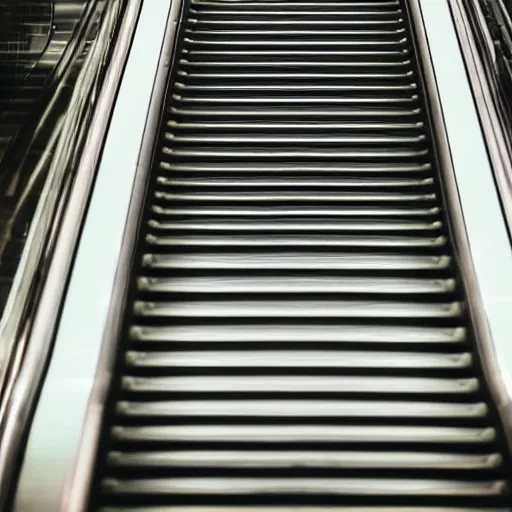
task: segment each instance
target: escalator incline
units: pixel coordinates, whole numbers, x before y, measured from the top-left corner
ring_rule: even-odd
[[[90,510],[162,512],[194,506],[197,511],[317,509],[325,506],[369,512],[409,509],[431,511],[507,509],[510,505],[509,486],[510,463],[502,429],[482,375],[447,223],[424,98],[405,4],[398,0],[321,0],[192,0],[186,4],[142,218],[117,367],[107,408]]]

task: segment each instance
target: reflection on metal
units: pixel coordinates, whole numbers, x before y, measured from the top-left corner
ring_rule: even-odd
[[[2,249],[8,244],[10,235],[14,225],[23,211],[27,200],[34,192],[33,188],[39,182],[40,174],[47,173],[38,195],[38,200],[20,261],[0,324],[0,390],[5,386],[7,375],[14,352],[24,351],[25,347],[17,342],[21,331],[25,329],[30,320],[35,303],[37,283],[57,235],[55,229],[59,224],[69,191],[75,169],[75,160],[80,153],[85,133],[88,127],[85,121],[90,118],[92,112],[90,101],[98,92],[98,79],[103,71],[102,62],[109,50],[108,39],[111,33],[105,32],[103,38],[97,37],[78,76],[77,84],[61,119],[59,119],[49,140],[49,149],[43,153],[34,170],[28,177],[28,182],[20,197],[11,217],[3,227]],[[0,407],[0,422],[5,410],[7,398],[4,394]],[[97,20],[91,17],[89,31]],[[73,57],[79,59],[81,51]],[[112,22],[107,25],[111,31]],[[65,84],[59,84],[59,90]],[[57,101],[56,97],[51,101]]]
[[[491,36],[490,27],[493,20],[484,14],[483,6],[478,2],[469,2],[462,0],[449,0],[452,13],[474,98],[480,119],[502,207],[508,226],[509,236],[512,242],[512,121],[511,114],[512,103],[508,95],[512,92],[512,64],[509,60],[512,50],[512,40],[509,47],[496,43]],[[492,9],[499,11],[503,9],[505,20],[509,23],[501,23],[501,29],[505,34],[510,31],[512,37],[512,25],[508,16],[505,12],[501,0],[493,0]]]
[[[9,300],[0,326],[1,372],[3,390],[1,406],[0,471],[1,479],[0,508],[4,510],[6,502],[11,496],[13,479],[17,473],[23,438],[32,411],[53,339],[53,332],[67,281],[66,276],[70,266],[95,173],[98,158],[130,42],[130,34],[136,21],[138,1],[133,7],[124,32],[128,40],[122,41],[111,62],[114,40],[113,35],[124,20],[123,13],[128,1],[116,0],[107,3],[92,1],[88,3],[84,23],[75,33],[71,45],[76,48],[69,54],[47,113],[62,100],[60,118],[50,139],[54,149],[43,154],[38,166],[46,165],[47,171],[38,195],[37,206]],[[70,74],[78,72],[76,86],[69,97],[59,95],[66,88]],[[37,182],[37,169],[29,178],[28,190]],[[56,265],[61,275],[52,282],[52,270]],[[44,308],[45,319],[42,326],[37,314]],[[84,61],[84,47],[93,39]],[[32,191],[24,193],[22,200],[29,195]],[[91,124],[97,128],[90,133]],[[48,298],[48,286],[52,288]]]
[[[29,133],[40,117],[41,107],[46,108],[47,95],[50,90],[57,85],[76,44],[74,34],[81,22],[81,17],[86,0],[45,0],[38,2],[22,0],[18,2],[0,2],[2,16],[0,23],[0,75],[2,79],[2,86],[0,90],[0,122],[2,126],[0,141],[0,167],[2,171],[1,182],[5,183],[7,168],[13,165],[12,145],[22,144],[15,139],[24,137],[20,132]],[[10,157],[11,161],[4,161],[4,157]]]
[[[2,200],[2,221],[0,225],[0,271],[3,277],[2,290],[6,296],[0,304],[0,310],[3,314],[0,321],[0,389],[5,397],[6,372],[17,368],[10,368],[13,358],[13,349],[24,350],[23,343],[17,343],[19,329],[25,328],[27,319],[33,306],[28,297],[35,291],[34,270],[26,272],[28,246],[33,238],[28,233],[30,225],[44,222],[39,213],[43,202],[50,201],[44,208],[49,209],[56,207],[56,201],[48,196],[48,189],[53,188],[57,197],[60,191],[51,178],[46,179],[58,148],[62,144],[61,135],[65,125],[64,117],[70,98],[67,90],[73,83],[72,75],[81,70],[88,40],[82,37],[84,30],[91,19],[90,7],[82,15],[84,0],[60,0],[53,10],[53,26],[43,53],[26,74],[18,78],[19,83],[12,94],[23,95],[26,86],[33,92],[33,79],[37,76],[37,92],[28,106],[14,99],[14,105],[21,106],[19,127],[9,144],[8,152],[0,163],[0,182],[7,190]],[[46,70],[41,62],[49,51],[56,57],[53,65]],[[31,12],[31,5],[21,3],[17,8]],[[89,39],[94,35],[94,26],[89,28]],[[7,83],[7,88],[13,78],[10,74]],[[43,271],[41,265],[37,265],[37,272]],[[0,406],[0,412],[5,405],[5,400]],[[47,221],[46,230],[51,229]],[[17,85],[15,80],[11,86]]]

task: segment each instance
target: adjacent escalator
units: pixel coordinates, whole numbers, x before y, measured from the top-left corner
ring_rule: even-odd
[[[144,208],[120,344],[91,497],[90,510],[164,512],[195,506],[195,510],[322,510],[315,507],[337,507],[352,511],[417,510],[428,511],[506,509],[510,506],[510,462],[503,431],[481,371],[440,190],[440,181],[405,3],[398,0],[192,0],[186,4]]]
[[[72,57],[85,4],[84,0],[32,0],[10,1],[0,0],[0,185],[1,189],[0,214],[0,317],[4,310],[20,260],[44,181],[44,160],[56,150],[49,141],[66,109],[66,100],[73,88],[79,66]],[[72,73],[65,77],[65,68],[74,63]],[[89,40],[82,50],[82,59],[91,44]]]

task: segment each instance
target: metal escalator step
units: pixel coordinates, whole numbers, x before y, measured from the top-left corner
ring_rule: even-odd
[[[390,192],[386,190],[379,192],[350,190],[354,187],[346,187],[350,189],[337,192],[326,192],[322,193],[303,191],[275,191],[269,190],[261,191],[247,191],[243,190],[239,192],[231,191],[209,192],[179,192],[155,191],[154,197],[164,203],[205,201],[212,202],[254,202],[259,203],[272,202],[317,203],[322,202],[355,203],[369,203],[396,202],[400,203],[427,202],[432,202],[436,200],[436,193],[415,193],[404,193]],[[238,154],[248,158],[260,156],[255,153]],[[176,151],[176,156],[185,156],[185,152]],[[275,152],[274,156],[283,157],[288,155]],[[235,156],[234,153],[223,153],[225,157]],[[196,153],[196,157],[203,156],[208,157],[209,155]],[[211,156],[223,156],[218,153]],[[268,155],[262,151],[261,156]],[[289,156],[299,156],[293,153]],[[333,155],[343,157],[343,154]],[[194,154],[189,152],[187,156]],[[332,156],[325,153],[327,157]],[[319,154],[314,156],[323,156]]]
[[[309,300],[299,301],[288,300],[232,301],[221,300],[211,301],[150,302],[137,301],[133,304],[134,314],[139,317],[199,317],[203,318],[218,317],[228,318],[234,316],[241,318],[344,318],[378,318],[382,317],[417,318],[460,317],[462,313],[462,305],[458,302],[433,304],[425,302],[374,301],[369,299],[357,301],[313,301]]]
[[[324,163],[323,165],[306,165],[298,163],[293,164],[281,163],[250,165],[246,163],[226,164],[213,164],[209,163],[197,164],[170,164],[166,162],[159,162],[160,168],[166,171],[171,171],[176,174],[182,173],[205,174],[214,176],[220,174],[236,174],[247,173],[253,175],[261,173],[265,175],[272,174],[285,174],[284,178],[288,178],[288,174],[302,176],[306,174],[321,175],[325,172],[331,179],[333,174],[338,174],[342,176],[348,173],[356,176],[367,173],[371,175],[383,173],[391,175],[400,174],[425,173],[431,169],[431,165],[427,163],[419,165],[414,164],[403,164],[397,163],[380,165],[376,164],[355,164],[349,165]]]
[[[138,452],[130,453],[114,452],[109,455],[109,463],[113,466],[136,467],[195,467],[206,468],[211,467],[248,468],[279,468],[300,465],[304,467],[310,467],[345,468],[350,469],[363,468],[373,469],[393,467],[400,468],[471,469],[484,469],[496,467],[502,462],[500,454],[480,455],[466,455],[435,453],[405,453],[387,452],[383,453],[363,452],[286,452],[274,451],[270,452],[232,451],[182,451],[180,452]]]
[[[312,108],[307,105],[302,105],[302,110],[284,109],[266,109],[258,105],[252,105],[252,109],[243,109],[238,106],[229,110],[210,105],[208,109],[173,107],[169,110],[173,116],[180,119],[184,116],[188,118],[200,118],[205,120],[217,118],[224,119],[237,119],[251,117],[255,119],[263,118],[270,119],[278,119],[283,116],[293,121],[300,119],[307,121],[322,119],[324,121],[341,119],[355,121],[371,119],[375,122],[387,118],[393,119],[402,118],[407,121],[412,117],[416,119],[420,113],[420,109],[395,109],[384,107],[360,110],[356,110],[350,105],[345,107],[333,106],[329,108]],[[190,77],[196,82],[201,83],[213,77],[216,82],[222,82],[224,77],[214,76],[194,75]],[[244,79],[252,80],[255,76],[243,76]],[[394,166],[401,168],[400,162],[393,162]],[[266,85],[266,80],[260,80],[262,86]],[[302,75],[298,78],[312,78]],[[268,79],[268,75],[258,77]],[[288,80],[282,80],[285,86]],[[236,79],[241,77],[229,77]],[[357,85],[365,86],[365,83]],[[308,80],[306,86],[310,85]],[[371,165],[371,161],[366,163]]]
[[[189,417],[194,416],[224,418],[222,417],[251,417],[268,418],[276,417],[293,418],[298,421],[308,417],[323,418],[371,418],[377,421],[382,417],[415,418],[483,418],[487,413],[487,408],[485,404],[410,402],[350,401],[318,400],[307,401],[301,400],[236,400],[222,401],[218,400],[202,401],[191,400],[147,402],[119,402],[117,406],[117,413],[121,416]]]
[[[210,178],[206,177],[196,178],[190,178],[158,177],[157,181],[159,185],[179,187],[203,187],[212,188],[229,187],[245,188],[262,187],[271,188],[273,187],[280,188],[284,187],[289,188],[299,187],[308,189],[315,188],[326,188],[339,187],[348,188],[365,187],[363,188],[374,187],[378,188],[385,187],[426,187],[434,185],[434,180],[431,178],[422,178],[418,179],[412,178],[354,178],[325,179],[304,177],[300,178],[278,179],[269,177],[256,179],[254,178],[237,179],[227,178]]]
[[[200,376],[198,377],[125,377],[122,382],[123,389],[133,392],[189,393],[194,392],[208,393],[236,391],[245,393],[268,392],[293,393],[302,392],[349,393],[357,392],[362,393],[446,393],[463,394],[478,391],[478,379],[446,379],[394,377],[375,378],[371,379],[356,376],[334,377],[313,376],[306,379],[299,376],[276,377],[272,376],[257,377],[235,376],[220,377],[216,376]]]
[[[233,47],[270,48],[288,46],[294,48],[305,46],[309,48],[327,47],[332,48],[352,48],[357,47],[365,50],[369,47],[386,48],[403,48],[407,43],[407,39],[403,36],[407,35],[404,29],[392,30],[360,30],[354,31],[346,30],[342,32],[335,30],[319,30],[310,28],[299,30],[267,29],[228,30],[218,31],[195,28],[185,30],[185,42],[189,44],[191,48],[195,46],[204,47],[217,47],[223,44],[223,40],[234,36],[238,38],[233,40]],[[258,40],[262,35],[267,36],[265,40]],[[319,35],[323,36],[322,40],[316,39]],[[312,38],[306,40],[305,36]],[[269,40],[268,36],[274,38]]]
[[[416,344],[439,343],[446,344],[467,342],[467,331],[464,327],[448,328],[432,327],[369,325],[333,324],[323,324],[304,323],[296,324],[267,322],[260,324],[243,323],[231,321],[228,325],[218,325],[205,322],[199,324],[152,326],[132,325],[129,332],[130,339],[134,341],[154,341],[178,343],[205,342],[211,343],[222,342],[275,342],[299,343],[303,342],[328,343],[365,343],[400,344],[405,343]]]
[[[399,231],[425,232],[429,234],[439,231],[442,227],[442,221],[418,221],[410,220],[386,221],[378,217],[378,213],[374,212],[375,217],[370,219],[334,221],[330,217],[314,219],[306,216],[293,220],[278,218],[273,221],[266,219],[260,221],[228,218],[213,218],[208,221],[178,220],[171,222],[154,220],[147,223],[152,229],[160,233],[179,231],[185,231],[230,232],[234,231],[265,232],[318,232],[390,232]]]
[[[374,253],[349,253],[341,254],[337,252],[288,252],[252,253],[226,251],[222,252],[218,251],[203,253],[199,252],[166,254],[148,253],[143,256],[142,261],[143,266],[149,269],[179,269],[240,270],[320,270],[373,271],[380,274],[384,271],[400,271],[405,272],[415,270],[426,270],[438,271],[449,269],[451,264],[451,257],[446,255],[436,256],[431,256],[411,254],[399,255]]]
[[[181,131],[190,132],[201,129],[221,131],[232,130],[241,130],[250,132],[259,130],[294,131],[308,131],[313,130],[317,131],[342,130],[346,129],[370,131],[377,131],[384,130],[388,131],[397,130],[403,130],[412,131],[422,129],[423,123],[364,123],[324,123],[320,124],[308,123],[229,123],[222,122],[210,123],[199,123],[195,122],[189,123],[169,122],[168,126],[175,131]]]
[[[353,237],[334,235],[325,238],[320,235],[303,235],[299,242],[294,235],[286,236],[264,235],[246,235],[238,237],[231,237],[223,235],[183,236],[168,237],[148,235],[146,240],[149,244],[163,246],[183,247],[190,246],[219,247],[219,245],[227,247],[231,246],[246,247],[292,247],[317,246],[321,244],[326,247],[437,247],[445,245],[445,237],[422,238],[388,237],[385,240],[377,236],[366,236]]]
[[[316,276],[312,275],[301,278],[294,276],[286,276],[272,277],[264,276],[252,277],[228,276],[214,277],[202,277],[192,276],[185,278],[140,278],[137,282],[139,290],[151,293],[211,293],[215,294],[224,293],[259,293],[263,294],[274,293],[341,293],[366,294],[370,293],[389,294],[407,294],[450,293],[455,290],[455,279],[422,279],[388,278],[388,279],[341,277],[335,280],[327,276]]]
[[[109,512],[475,512],[503,511],[510,505],[510,461],[502,429],[481,372],[457,262],[447,225],[415,54],[403,0],[191,0],[186,3],[143,212],[117,364],[98,459],[91,509]]]
[[[344,370],[352,368],[367,369],[453,369],[467,369],[472,367],[472,356],[468,353],[445,354],[427,353],[387,352],[373,351],[371,359],[366,351],[342,351],[324,350],[320,351],[311,350],[266,350],[216,351],[170,352],[154,351],[150,352],[130,351],[126,353],[126,366],[130,369],[163,367],[172,370],[178,368],[237,368],[245,370],[249,368],[269,368],[290,369],[305,368],[315,373],[320,369],[333,369]],[[197,411],[199,415],[203,411]]]
[[[335,446],[342,444],[365,443],[375,448],[375,444],[388,443],[416,444],[417,449],[424,449],[426,444],[470,445],[469,449],[474,449],[474,445],[484,445],[487,450],[496,437],[496,431],[491,428],[483,428],[396,426],[353,426],[322,424],[300,425],[272,425],[260,424],[256,426],[246,425],[207,425],[183,424],[185,425],[131,426],[117,426],[112,429],[113,440],[123,446],[123,442],[140,443],[150,448],[153,443],[171,443],[178,447],[180,443],[194,442],[200,447],[200,443],[231,443],[231,447],[239,443],[261,443],[262,446],[289,443],[298,443],[322,445],[331,443]]]
[[[299,493],[316,495],[337,494],[350,496],[356,494],[379,496],[430,496],[434,495],[445,496],[455,495],[464,497],[481,496],[500,496],[506,491],[505,481],[476,482],[460,480],[447,481],[406,479],[393,479],[317,478],[313,479],[303,478],[234,478],[182,478],[126,480],[107,479],[104,483],[105,493],[152,494],[226,495],[249,494],[270,495],[281,494],[286,495]]]

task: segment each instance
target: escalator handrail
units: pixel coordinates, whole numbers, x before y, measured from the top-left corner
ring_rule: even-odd
[[[57,225],[63,205],[63,194],[70,185],[72,178],[72,163],[79,153],[81,133],[86,128],[83,117],[91,116],[86,105],[79,105],[84,100],[89,99],[97,82],[100,62],[92,62],[98,58],[91,50],[84,64],[67,110],[55,126],[49,143],[34,170],[33,175],[19,201],[16,209],[3,234],[3,238],[7,238],[9,228],[30,193],[31,188],[40,175],[46,170],[48,171],[27,238],[23,252],[0,324],[0,349],[2,365],[0,369],[0,392],[3,398],[0,402],[0,426],[5,406],[5,384],[12,358],[12,353],[22,332],[29,321],[34,304],[35,293],[44,267],[43,263],[52,244],[51,239],[56,236],[53,228]],[[90,91],[84,86],[88,82]],[[96,69],[91,70],[91,63]]]
[[[0,411],[0,510],[6,510],[19,467],[20,454],[25,433],[31,418],[51,349],[51,345],[78,239],[116,95],[130,47],[142,0],[113,0],[104,4],[96,3],[103,11],[96,39],[84,62],[68,110],[63,118],[61,132],[55,143],[55,151],[49,163],[49,171],[30,230],[9,301],[0,330],[0,344],[4,357],[9,356],[11,370],[5,382]],[[44,321],[36,323],[36,317],[43,310]],[[49,271],[57,267],[58,277]]]

